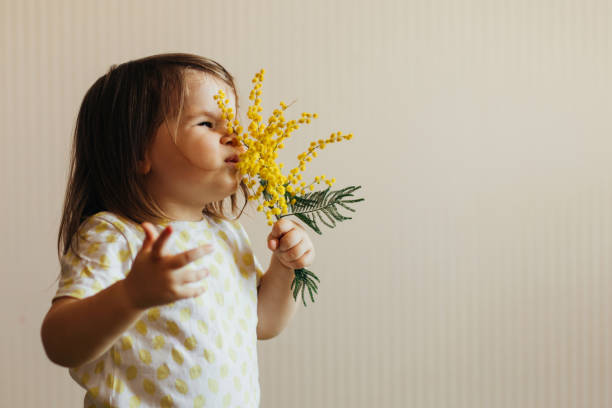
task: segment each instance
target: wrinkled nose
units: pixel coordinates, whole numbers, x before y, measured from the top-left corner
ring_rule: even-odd
[[[242,154],[246,152],[247,150],[246,146],[241,142],[236,139],[235,140],[235,146],[237,147],[239,155],[240,154]]]
[[[226,145],[230,145],[234,147],[238,150],[238,154],[241,154],[247,151],[246,146],[237,139],[236,135],[232,133],[231,135],[227,135],[223,138],[222,143]]]

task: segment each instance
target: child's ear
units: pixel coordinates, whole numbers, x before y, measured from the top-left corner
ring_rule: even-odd
[[[148,152],[146,152],[144,158],[140,160],[138,160],[137,165],[137,170],[139,174],[145,175],[149,173],[151,169],[151,164],[149,158]]]

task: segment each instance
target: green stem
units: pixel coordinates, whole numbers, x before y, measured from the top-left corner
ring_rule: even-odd
[[[314,294],[318,294],[318,289],[317,282],[320,282],[319,278],[311,271],[304,268],[294,270],[294,278],[291,285],[293,292],[294,301],[297,301],[297,296],[301,293],[301,298],[305,308],[307,306],[305,298],[305,289],[308,289],[310,298],[313,304],[315,301]],[[283,217],[275,215],[276,219],[278,220]]]

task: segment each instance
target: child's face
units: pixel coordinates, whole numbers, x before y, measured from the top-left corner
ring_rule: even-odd
[[[228,159],[242,152],[244,148],[236,143],[234,135],[228,135],[226,128],[227,121],[221,119],[222,113],[213,97],[222,89],[229,100],[228,106],[235,112],[235,99],[233,90],[222,81],[210,75],[198,71],[186,73],[188,91],[185,97],[184,108],[178,123],[175,143],[167,126],[163,124],[158,129],[148,154],[149,171],[147,175],[147,188],[159,202],[166,212],[175,207],[179,213],[184,210],[196,217],[201,216],[201,211],[205,204],[220,200],[236,192],[240,179],[235,164],[227,163]],[[170,123],[170,127],[177,125],[175,121]]]

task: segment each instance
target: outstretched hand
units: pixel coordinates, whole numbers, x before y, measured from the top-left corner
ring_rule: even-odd
[[[145,232],[145,238],[142,246],[135,259],[130,272],[125,279],[124,283],[130,302],[134,308],[143,310],[155,306],[170,303],[177,300],[199,296],[206,290],[204,285],[199,286],[189,285],[203,279],[209,275],[209,271],[205,269],[195,270],[186,268],[182,270],[178,270],[203,256],[214,252],[213,246],[208,244],[174,255],[163,255],[164,247],[172,233],[172,226],[167,226],[159,235],[151,223],[145,222],[141,224]]]

